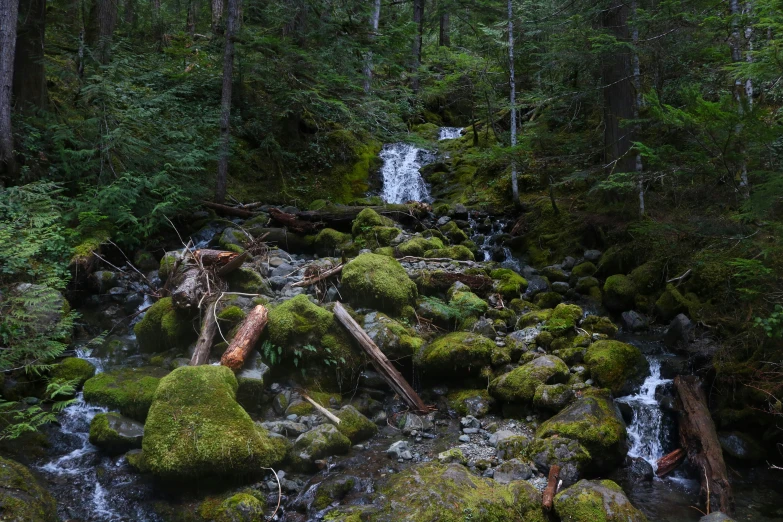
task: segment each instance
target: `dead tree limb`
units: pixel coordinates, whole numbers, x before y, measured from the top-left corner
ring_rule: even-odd
[[[224,277],[240,267],[248,257],[248,252],[244,252],[235,257],[230,261],[221,267],[218,271],[218,276]]]
[[[659,477],[664,477],[678,467],[686,457],[686,453],[681,447],[662,457],[657,461],[656,466],[657,467],[656,474]]]
[[[340,419],[315,401],[306,394],[302,394],[302,398],[311,404],[319,413],[323,415],[332,422],[338,426],[342,420]]]
[[[219,212],[226,215],[230,215],[247,218],[251,218],[257,215],[257,213],[247,210],[216,203],[207,201],[202,201],[202,204]]]
[[[214,318],[214,313],[215,303],[210,303],[205,312],[201,330],[193,355],[189,364],[192,366],[202,365],[207,363],[215,334],[217,328],[217,324]]]
[[[327,225],[322,222],[316,222],[306,221],[298,219],[296,215],[287,213],[273,207],[269,212],[271,220],[287,227],[290,231],[307,234],[313,233],[325,227]]]
[[[293,287],[306,287],[316,283],[329,277],[342,271],[344,264],[340,264],[323,272],[316,276],[308,278],[298,282],[291,285]]]
[[[374,366],[379,373],[390,386],[406,403],[413,410],[420,413],[427,413],[429,409],[418,395],[401,375],[368,335],[350,315],[340,302],[336,302],[334,309],[335,316],[356,340],[371,358]]]
[[[200,249],[193,252],[193,257],[205,267],[212,266],[224,266],[240,255],[238,253],[220,250],[208,249]]]
[[[734,509],[734,499],[717,433],[707,405],[707,401],[699,378],[695,376],[678,376],[673,380],[680,404],[679,423],[680,442],[685,451],[690,462],[705,473],[700,478],[702,500],[709,501],[708,512],[721,511],[730,516]]]
[[[557,492],[558,481],[559,481],[560,466],[554,463],[549,470],[547,485],[543,493],[542,503],[545,510],[550,511],[553,506],[554,497]]]
[[[257,305],[245,318],[221,359],[221,365],[226,366],[235,371],[241,369],[248,355],[254,347],[267,323],[268,317],[267,309],[262,305]]]
[[[191,308],[198,307],[200,296],[204,293],[201,284],[200,277],[201,271],[199,267],[194,266],[187,269],[182,275],[176,288],[173,290],[171,295],[173,304],[179,308]]]

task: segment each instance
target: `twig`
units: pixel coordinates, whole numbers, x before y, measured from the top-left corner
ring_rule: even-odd
[[[685,273],[680,276],[674,278],[666,281],[668,282],[666,283],[671,283],[675,281],[679,283],[691,274],[692,270],[688,269]]]
[[[314,407],[317,411],[323,415],[329,420],[335,424],[340,425],[341,420],[322,406],[315,401],[306,394],[302,392],[302,397]]]
[[[266,469],[271,471],[274,475],[276,479],[278,486],[278,500],[277,505],[274,511],[268,518],[269,520],[273,520],[280,507],[282,497],[282,493],[281,484],[278,476],[275,470],[271,468],[262,467],[261,469]]]
[[[335,267],[326,270],[322,272],[318,275],[310,278],[304,279],[296,283],[292,284],[292,287],[304,287],[309,286],[329,277],[337,273],[341,272],[344,266],[343,264],[340,264]]]

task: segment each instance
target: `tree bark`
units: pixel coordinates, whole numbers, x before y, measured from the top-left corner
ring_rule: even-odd
[[[195,34],[196,18],[196,0],[189,0],[188,3],[186,25],[185,29],[187,34],[192,38]]]
[[[548,477],[547,485],[543,493],[542,503],[545,510],[550,511],[553,506],[554,497],[557,492],[558,480],[559,482],[560,465],[555,464],[550,467]]]
[[[439,21],[439,46],[444,47],[450,47],[450,12],[445,11],[440,14]]]
[[[207,307],[202,324],[202,328],[192,357],[189,365],[194,366],[202,365],[208,363],[210,353],[215,333],[217,329],[217,324],[214,316],[215,304],[214,302]]]
[[[225,39],[223,70],[220,128],[220,144],[215,199],[216,203],[223,203],[226,193],[227,180],[230,149],[230,122],[232,99],[234,58],[235,54],[235,39],[240,22],[239,21],[241,0],[228,0],[228,9]]]
[[[365,93],[369,93],[371,89],[372,76],[373,72],[373,65],[372,50],[368,50],[365,55],[364,60],[364,73],[365,77],[364,84],[364,89]],[[381,0],[374,0],[373,9],[371,19],[371,31],[369,39],[371,47],[374,42],[378,31],[381,5]]]
[[[335,316],[354,338],[371,358],[374,366],[378,372],[411,409],[417,412],[424,413],[430,411],[421,399],[400,374],[367,334],[349,314],[340,302],[336,302],[334,308]]]
[[[11,119],[14,65],[18,14],[18,0],[0,0],[0,186],[6,185],[5,180],[10,179],[15,169],[14,152],[14,143]]]
[[[413,0],[413,20],[415,27],[415,33],[412,48],[412,78],[411,87],[415,94],[419,89],[419,75],[418,70],[421,64],[423,30],[424,8],[424,0]]]
[[[19,0],[19,23],[17,34],[15,65],[13,84],[13,95],[17,106],[23,111],[31,109],[44,109],[46,105],[47,92],[44,57],[46,0]]]
[[[741,9],[738,0],[730,0],[729,4],[732,21],[732,33],[730,41],[732,62],[741,62],[744,48],[739,23],[739,18],[750,13],[750,1]],[[746,111],[752,109],[753,86],[752,81],[749,77],[744,81],[738,77],[734,83],[734,95],[739,116],[742,117]],[[750,186],[747,169],[747,163],[744,156],[744,146],[740,152],[742,157],[740,161],[740,188],[744,196],[749,198]],[[750,44],[752,33],[752,26],[747,26],[744,31],[745,38]],[[752,55],[749,44],[745,59],[752,63]],[[736,134],[740,134],[743,127],[741,123],[737,125]]]
[[[211,29],[213,34],[217,34],[222,33],[222,23],[224,4],[224,0],[212,0],[211,3],[212,16]]]
[[[201,297],[204,293],[199,276],[201,271],[197,267],[193,267],[186,270],[179,279],[178,285],[171,295],[173,304],[179,308],[197,308]]]
[[[678,449],[660,458],[656,463],[657,469],[655,474],[659,477],[663,477],[671,472],[679,466],[686,456],[685,451],[681,448]]]
[[[92,5],[90,15],[90,19],[86,33],[87,44],[93,47],[96,51],[98,61],[102,64],[107,64],[110,60],[112,38],[116,25],[118,10],[116,0],[96,0]]]
[[[510,98],[511,120],[511,148],[515,147],[517,143],[517,122],[516,99],[516,89],[514,59],[513,15],[512,4],[512,0],[507,0],[508,22],[509,56],[510,82]],[[512,198],[515,206],[519,206],[519,197],[516,161],[512,157],[511,170]]]
[[[707,405],[707,400],[699,379],[694,376],[676,376],[674,383],[680,405],[679,421],[680,441],[687,454],[689,461],[693,464],[700,476],[702,501],[709,502],[708,512],[719,510],[731,516],[734,509],[734,499],[717,433]]]
[[[226,366],[234,371],[238,371],[243,365],[248,355],[254,347],[267,323],[268,318],[267,309],[262,305],[257,305],[246,317],[221,359],[221,365]]]
[[[634,48],[632,59],[633,69],[633,85],[635,93],[633,116],[635,120],[638,120],[641,107],[643,102],[642,97],[641,84],[640,63],[638,47],[639,41],[639,32],[637,24],[637,0],[631,1],[632,35],[632,40]],[[643,175],[643,165],[641,153],[638,150],[635,155],[635,170],[637,174],[637,179],[640,217],[644,217],[645,213],[645,189]],[[638,126],[634,128],[635,134],[638,133]]]
[[[633,172],[635,168],[635,158],[630,152],[633,139],[631,126],[622,126],[623,121],[632,119],[634,102],[631,69],[631,59],[629,51],[623,48],[615,50],[602,58],[602,70],[604,106],[604,126],[605,156],[610,172]],[[612,0],[611,5],[602,13],[602,26],[620,42],[628,42],[630,38],[627,20],[629,8],[622,0]]]

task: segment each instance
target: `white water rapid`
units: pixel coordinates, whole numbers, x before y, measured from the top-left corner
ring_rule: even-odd
[[[463,130],[463,128],[459,127],[441,127],[439,130],[439,134],[438,139],[442,141],[443,140],[456,139],[460,137]]]
[[[429,201],[429,192],[419,170],[423,165],[424,158],[426,151],[410,144],[403,143],[385,144],[380,154],[383,164],[381,170],[383,182],[383,188],[381,196],[387,203],[404,203],[408,201]]]

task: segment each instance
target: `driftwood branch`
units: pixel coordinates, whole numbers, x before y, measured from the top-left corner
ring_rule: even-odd
[[[319,413],[323,415],[329,420],[338,426],[340,424],[341,420],[325,408],[319,404],[307,395],[302,393],[302,398],[311,404]]]
[[[316,283],[329,277],[342,271],[344,264],[340,264],[317,275],[303,280],[298,282],[291,285],[293,287],[306,287]]]
[[[218,270],[218,276],[224,277],[235,270],[239,268],[244,262],[248,256],[247,252],[243,252],[242,254],[239,254],[224,265]]]
[[[196,266],[192,266],[183,273],[176,288],[172,291],[171,295],[173,304],[179,308],[194,308],[199,306],[199,299],[204,294],[200,279],[201,269]]]
[[[553,506],[554,497],[557,492],[558,481],[559,481],[560,466],[554,463],[549,470],[547,485],[543,493],[543,497],[542,501],[543,507],[546,511],[550,511]]]
[[[678,285],[691,274],[692,270],[688,269],[686,272],[679,276],[666,281],[668,282],[666,283],[671,283],[676,281]]]
[[[262,305],[257,305],[246,317],[223,355],[221,359],[221,365],[226,366],[235,371],[240,370],[248,355],[254,347],[267,323],[268,317],[267,309]]]
[[[217,324],[214,318],[214,313],[215,303],[210,303],[206,311],[201,330],[193,355],[189,364],[192,366],[202,365],[207,363],[215,334],[217,328]]]
[[[429,409],[418,395],[366,333],[350,315],[340,302],[335,302],[334,315],[348,331],[352,335],[371,358],[374,366],[379,373],[390,386],[412,410],[422,413],[427,413]]]
[[[682,463],[686,456],[685,452],[681,447],[660,458],[656,464],[657,469],[656,474],[660,478],[665,476],[674,470]]]
[[[239,217],[250,218],[256,216],[257,214],[249,210],[247,210],[207,201],[202,201],[202,204],[219,212],[226,215],[231,215]]]

